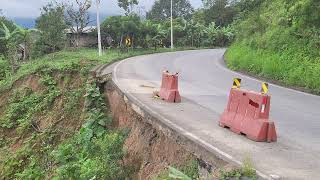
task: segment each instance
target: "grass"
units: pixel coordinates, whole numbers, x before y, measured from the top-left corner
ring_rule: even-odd
[[[250,47],[243,43],[234,43],[228,50],[225,57],[226,57],[227,65],[230,69],[238,71],[243,71],[269,79],[277,81],[286,86],[291,86],[301,88],[301,87],[316,94],[320,94],[320,58],[315,59],[302,52],[292,50],[284,50],[281,54],[271,51],[260,49],[255,49]]]
[[[175,166],[173,167],[169,166],[168,169],[167,169],[163,171],[153,179],[157,180],[171,180],[178,179],[187,180],[198,179],[199,177],[199,173],[198,164],[197,160],[193,159],[191,159],[183,164],[182,166]]]
[[[126,132],[111,128],[112,117],[108,114],[109,110],[105,104],[103,97],[95,83],[89,80],[89,70],[98,65],[109,63],[132,56],[171,51],[170,49],[148,50],[132,50],[122,53],[117,50],[109,50],[100,58],[95,49],[79,49],[72,51],[66,50],[47,55],[41,58],[22,63],[18,71],[11,75],[6,72],[4,77],[0,82],[0,92],[7,92],[8,97],[0,96],[1,103],[0,122],[0,177],[6,177],[10,179],[108,179],[129,179],[132,174],[130,165],[123,165],[121,162],[125,154],[123,143],[126,137]],[[32,82],[23,83],[24,77],[34,78]],[[14,84],[19,79],[22,83]]]
[[[100,58],[95,49],[79,49],[71,51],[69,50],[65,50],[47,55],[43,57],[26,62],[21,64],[20,68],[16,73],[12,74],[8,74],[7,77],[0,81],[0,92],[11,88],[13,83],[17,80],[29,74],[35,73],[41,70],[60,71],[82,70],[84,71],[92,68],[97,65],[109,63],[130,57],[147,54],[166,52],[170,52],[172,49],[166,49],[162,48],[155,51],[150,49],[134,49],[127,52],[120,52],[119,50],[115,49],[106,50]],[[192,48],[177,48],[173,50],[175,51],[184,50]],[[79,66],[80,63],[86,63],[86,66]]]
[[[199,172],[198,163],[196,160],[192,160],[187,162],[183,165],[179,167],[173,167],[169,166],[166,170],[162,171],[159,175],[154,178],[156,180],[174,180],[179,179],[184,180],[213,179],[226,180],[233,179],[238,180],[242,179],[255,180],[258,178],[251,161],[250,158],[245,158],[243,161],[243,165],[239,168],[232,169],[230,170],[220,169],[216,169],[216,172],[215,172],[207,177],[202,176]]]

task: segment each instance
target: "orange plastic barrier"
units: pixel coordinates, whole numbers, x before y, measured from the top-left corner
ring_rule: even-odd
[[[179,93],[178,86],[178,73],[174,74],[169,74],[169,72],[168,71],[164,71],[162,75],[162,81],[160,90],[159,94],[160,98],[168,102],[174,102],[176,103],[181,102],[181,97]]]
[[[246,135],[250,139],[256,141],[262,141],[273,142],[277,141],[277,136],[275,127],[274,122],[270,121],[269,122],[270,102],[271,97],[268,95],[240,89],[233,88],[230,92],[229,99],[227,107],[221,116],[220,123],[219,121],[220,126],[230,128],[230,130],[238,134],[242,134]]]

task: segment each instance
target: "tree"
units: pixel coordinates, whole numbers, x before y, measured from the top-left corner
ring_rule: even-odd
[[[110,35],[121,48],[124,45],[124,41],[123,41],[125,37],[130,37],[133,46],[135,46],[135,38],[140,32],[141,23],[140,18],[136,15],[131,15],[127,16],[113,16],[109,17],[102,23],[101,27],[101,31],[105,34]]]
[[[4,30],[2,24],[3,23],[10,32],[13,32],[15,29],[16,28],[13,22],[2,16],[0,16],[0,28]],[[0,38],[0,55],[5,55],[7,51],[7,44],[9,42],[3,39],[1,40]],[[0,31],[0,37],[4,37],[5,35],[4,31]]]
[[[0,40],[4,41],[6,45],[6,51],[7,49],[6,55],[10,62],[12,73],[14,73],[17,67],[17,58],[18,60],[17,53],[17,41],[16,36],[18,32],[17,28],[15,28],[12,32],[2,21],[2,28],[0,28],[1,36],[0,35]]]
[[[21,41],[24,47],[23,56],[23,60],[30,58],[31,51],[32,37],[32,33],[39,32],[35,29],[25,29],[19,26],[18,25],[16,29],[19,43]]]
[[[226,26],[232,23],[234,18],[237,13],[236,14],[235,2],[237,1],[225,0],[202,0],[204,5],[206,17],[206,24],[210,24],[212,22],[216,22],[214,23],[218,26]]]
[[[49,3],[41,9],[41,13],[40,17],[36,20],[36,26],[41,33],[39,42],[37,43],[39,50],[43,51],[45,53],[49,53],[54,52],[63,48],[65,44],[65,30],[67,27],[64,17],[65,7],[64,5],[55,3],[56,4],[50,3]]]
[[[74,8],[73,4],[69,5],[66,11],[66,22],[70,29],[72,33],[76,35],[76,37],[75,44],[77,48],[79,45],[79,40],[80,36],[83,32],[84,28],[87,27],[90,22],[90,18],[88,13],[88,9],[91,7],[92,1],[90,0],[82,0],[84,1],[79,0],[75,0],[76,2],[76,8]]]
[[[198,29],[198,23],[196,23],[193,19],[191,20],[188,22],[187,22],[186,26],[187,34],[187,38],[190,39],[191,43],[191,47],[194,47],[194,44],[196,36]]]
[[[233,29],[229,26],[224,27],[220,27],[216,26],[214,22],[211,22],[205,30],[206,33],[208,38],[209,44],[209,45],[214,46],[218,46],[222,47],[227,45],[232,41],[234,37],[234,33]]]
[[[167,29],[163,29],[165,28],[160,24],[156,24],[154,25],[155,29],[155,34],[151,35],[152,36],[148,35],[147,39],[149,39],[149,44],[153,45],[155,49],[156,50],[157,50],[157,46],[159,45],[163,45],[163,41],[166,37],[169,31]]]
[[[148,12],[147,13],[147,19],[159,21],[167,20],[170,16],[171,12],[171,9],[170,0],[157,0],[153,5],[150,11]],[[189,1],[190,0],[174,0],[173,3],[173,18],[182,17],[180,18],[186,19],[190,19],[194,10],[193,9]]]
[[[127,15],[128,15],[132,12],[133,8],[134,5],[138,5],[138,0],[118,0],[118,6],[123,9],[125,10],[126,14]]]

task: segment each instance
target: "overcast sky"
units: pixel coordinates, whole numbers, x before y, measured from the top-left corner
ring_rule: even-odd
[[[4,15],[11,18],[19,17],[19,18],[23,17],[24,18],[34,18],[39,16],[40,14],[40,8],[44,5],[51,1],[52,0],[0,0],[0,9],[2,9]],[[124,12],[118,7],[117,2],[117,0],[101,0],[101,10],[103,14],[108,15],[116,15],[121,14]],[[139,9],[143,9],[148,10],[150,9],[155,0],[139,0],[139,6],[138,4]],[[191,3],[195,8],[199,8],[202,4],[201,0],[190,0]],[[72,0],[57,0],[60,1],[65,1],[63,2],[71,1],[72,3]],[[94,13],[94,8],[93,7],[89,10]]]

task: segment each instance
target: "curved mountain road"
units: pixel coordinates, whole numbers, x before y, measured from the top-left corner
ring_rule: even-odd
[[[201,50],[174,52],[148,55],[130,58],[115,64],[113,71],[113,79],[119,88],[157,116],[176,128],[183,134],[200,143],[208,149],[220,155],[224,158],[239,164],[245,158],[249,156],[260,175],[267,177],[280,177],[284,179],[320,179],[320,97],[270,84],[268,93],[272,95],[270,117],[275,121],[278,135],[278,143],[268,143],[254,142],[218,126],[219,116],[226,106],[233,77],[240,77],[242,81],[242,88],[259,91],[261,81],[232,71],[226,68],[223,61],[223,55],[226,49],[214,49],[212,50]],[[167,103],[152,98],[152,92],[160,87],[161,71],[168,69],[172,72],[180,71],[179,82],[179,89],[182,96],[182,103],[176,104]]]

